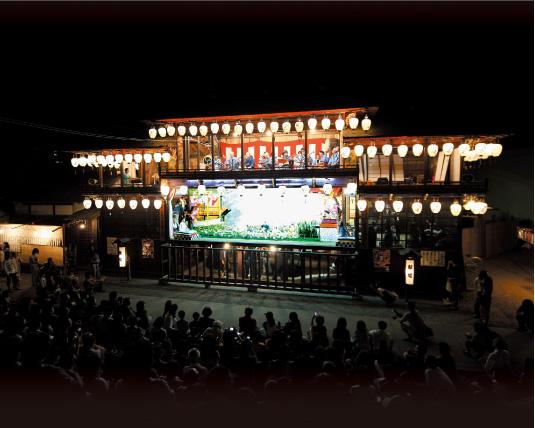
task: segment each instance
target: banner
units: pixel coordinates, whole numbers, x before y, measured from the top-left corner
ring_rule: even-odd
[[[420,265],[430,267],[445,267],[445,251],[427,251],[421,250],[421,256]]]

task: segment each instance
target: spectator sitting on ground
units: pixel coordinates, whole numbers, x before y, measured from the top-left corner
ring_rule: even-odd
[[[385,349],[390,352],[393,347],[393,341],[390,334],[387,330],[388,324],[384,321],[378,321],[378,329],[371,330],[369,333],[370,337],[370,342],[372,351],[378,351],[381,349]]]
[[[488,327],[481,322],[478,321],[473,323],[474,333],[466,333],[467,340],[465,343],[464,355],[477,359],[480,359],[492,349],[493,340],[499,336],[496,333],[491,331]]]
[[[449,394],[454,393],[456,388],[452,381],[444,371],[438,366],[438,362],[435,356],[428,356],[425,361],[426,368],[425,373],[425,377],[427,386],[436,394],[448,393]]]
[[[239,331],[246,336],[253,338],[256,336],[257,324],[256,320],[252,317],[253,309],[249,307],[246,307],[244,313],[245,315],[239,318]]]
[[[534,306],[533,301],[529,299],[525,299],[517,310],[516,313],[516,317],[518,324],[518,330],[523,332],[527,331],[533,333],[534,313]]]
[[[494,350],[489,354],[485,362],[484,367],[487,374],[494,380],[506,381],[512,379],[512,372],[511,357],[505,341],[502,338],[498,337],[493,340],[493,346]]]

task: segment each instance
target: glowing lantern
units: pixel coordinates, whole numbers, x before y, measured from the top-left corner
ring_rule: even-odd
[[[216,134],[219,132],[219,124],[217,122],[213,122],[210,126],[211,133],[215,135]]]
[[[376,211],[380,213],[384,211],[385,207],[385,202],[382,200],[376,200],[374,206],[375,204],[375,207]]]
[[[348,146],[343,146],[340,152],[341,156],[341,157],[345,159],[349,158],[351,151],[351,150]]]
[[[117,201],[117,205],[120,209],[124,209],[126,204],[126,203],[125,199],[121,197]]]
[[[452,154],[454,150],[454,144],[449,142],[444,144],[443,143],[442,149],[444,153],[444,154],[448,156]]]
[[[264,133],[266,130],[266,123],[262,120],[260,120],[257,124],[257,128],[259,133]]]
[[[368,117],[367,114],[364,119],[363,119],[361,124],[362,128],[364,131],[368,131],[371,127],[371,121]]]
[[[350,129],[354,130],[357,129],[359,123],[359,119],[355,116],[352,116],[349,120],[349,125]]]
[[[204,122],[199,128],[199,132],[201,136],[205,137],[208,133],[208,128]]]
[[[146,198],[143,198],[141,203],[143,208],[145,209],[149,208],[150,204],[150,200],[149,199],[145,197]]]
[[[99,165],[103,166],[107,164],[106,159],[104,155],[98,155],[97,157],[97,161]]]
[[[94,201],[95,206],[97,209],[101,209],[103,206],[103,200],[99,198],[96,198]]]
[[[480,142],[475,145],[475,151],[478,156],[480,156],[484,154],[486,150],[486,144]]]
[[[276,133],[278,131],[279,127],[279,123],[276,121],[272,121],[270,124],[270,129],[272,133]]]
[[[175,134],[176,129],[175,128],[172,124],[168,124],[166,128],[167,135],[170,135],[168,136],[173,137]]]
[[[423,206],[421,202],[419,201],[414,201],[411,206],[413,213],[417,215],[421,213],[423,208]]]
[[[322,188],[322,190],[326,195],[330,195],[330,194],[332,191],[332,185],[329,183],[325,183]]]
[[[459,155],[462,157],[464,157],[469,153],[470,149],[470,145],[466,143],[463,143],[459,145],[458,149],[459,151]]]
[[[177,129],[178,134],[182,137],[185,136],[186,132],[186,127],[183,125],[179,125]]]
[[[204,195],[206,192],[206,186],[202,184],[198,185],[198,186],[197,190],[200,195]]]
[[[367,156],[370,158],[374,158],[377,153],[377,147],[372,145],[367,147]]]
[[[159,163],[161,162],[162,158],[162,154],[158,152],[155,152],[153,156],[154,162]]]
[[[291,124],[290,122],[286,120],[282,125],[282,129],[284,133],[289,133],[291,130]]]
[[[456,201],[454,201],[450,206],[450,210],[452,215],[455,216],[459,216],[462,210],[462,206]]]
[[[78,158],[78,163],[80,167],[85,167],[87,164],[87,158],[84,156],[82,156]]]
[[[234,128],[234,132],[235,136],[240,136],[242,134],[243,130],[243,128],[242,126],[239,122],[235,124]]]
[[[480,215],[482,215],[486,213],[488,209],[488,204],[485,202],[480,202]]]
[[[440,212],[441,208],[441,202],[437,201],[432,201],[430,204],[430,208],[433,214],[437,214]]]
[[[160,191],[162,196],[166,197],[168,196],[170,192],[170,188],[168,184],[166,182],[162,182],[160,186]]]
[[[191,136],[195,137],[197,135],[198,131],[198,129],[196,125],[195,124],[191,124],[188,129]]]
[[[382,152],[384,156],[390,156],[390,155],[392,152],[393,148],[391,144],[386,144],[382,146]]]
[[[403,208],[403,201],[399,200],[394,200],[392,204],[394,211],[397,213],[401,212]]]
[[[96,155],[94,154],[89,154],[87,158],[88,160],[88,164],[91,165],[95,165],[96,167]]]
[[[428,145],[427,150],[428,156],[430,157],[434,157],[438,154],[439,148],[437,144],[431,143],[433,144]]]
[[[295,128],[296,132],[300,133],[302,132],[304,128],[304,124],[301,119],[297,119],[299,120],[295,122]]]
[[[357,207],[360,212],[365,211],[367,207],[367,201],[364,199],[359,199],[357,202]]]
[[[166,128],[164,126],[160,126],[158,129],[158,133],[161,138],[162,136],[162,138],[166,136]]]
[[[343,130],[345,126],[345,122],[343,118],[342,118],[340,114],[335,122],[335,126],[336,130],[341,131]]]
[[[129,202],[129,207],[133,210],[135,210],[136,209],[138,205],[138,201],[135,199],[131,199]]]
[[[162,155],[162,160],[167,163],[168,162],[169,162],[171,157],[170,153],[166,152],[165,151]]]
[[[153,205],[156,210],[159,210],[162,206],[162,200],[158,198],[153,200]]]
[[[346,187],[348,195],[353,196],[356,194],[357,190],[357,183],[351,182],[349,183],[348,183]]]
[[[133,155],[129,153],[125,154],[124,158],[125,162],[130,163],[133,161]]]
[[[231,128],[230,124],[226,123],[225,122],[222,126],[222,130],[225,135],[228,135],[230,132]]]
[[[307,122],[308,124],[309,130],[315,130],[317,126],[317,119],[314,117],[310,117]]]
[[[106,162],[109,166],[109,164],[113,164],[115,160],[113,155],[109,154],[110,155],[107,155],[105,159],[106,159]]]
[[[78,168],[79,162],[77,157],[73,157],[72,159],[71,157],[71,165],[76,168],[77,166]]]
[[[327,130],[329,129],[331,124],[331,120],[326,116],[322,119],[321,124],[323,130]]]
[[[498,143],[494,143],[492,149],[492,153],[491,153],[493,157],[496,157],[500,156],[503,150],[503,148],[502,144]]]
[[[152,139],[156,138],[157,134],[157,131],[155,127],[151,127],[148,132],[150,138]]]
[[[141,163],[141,162],[143,158],[143,157],[140,153],[136,153],[135,155],[134,153],[134,161],[137,163]]]
[[[144,162],[148,164],[149,163],[151,163],[152,159],[152,154],[150,153],[145,153],[143,156],[143,158]]]
[[[408,151],[408,146],[403,144],[403,145],[398,146],[397,149],[398,155],[402,158],[403,158],[407,155]]]
[[[473,203],[474,205],[474,201],[473,199],[469,199],[463,204],[463,208],[467,211],[471,211],[472,209]]]
[[[419,157],[423,152],[423,145],[417,143],[412,146],[413,155],[417,157]]]
[[[249,120],[245,126],[245,129],[247,134],[252,134],[254,131],[254,124],[250,121]]]
[[[90,209],[92,204],[92,203],[91,199],[88,198],[84,199],[83,204],[83,205],[85,209]]]
[[[363,155],[364,151],[364,146],[362,145],[355,145],[354,150],[355,154],[357,157],[361,157]]]
[[[112,199],[108,199],[106,202],[106,207],[108,210],[112,210],[114,206],[114,201]]]

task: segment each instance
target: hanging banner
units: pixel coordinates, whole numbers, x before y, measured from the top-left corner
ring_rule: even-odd
[[[390,272],[390,250],[386,249],[373,249],[373,259],[374,269],[379,271]]]
[[[114,237],[108,237],[106,238],[107,250],[107,255],[111,255],[115,256],[118,255],[117,245],[116,242],[118,238]]]
[[[150,239],[142,239],[142,258],[154,258],[154,240]]]
[[[428,251],[422,250],[420,254],[421,258],[420,262],[421,266],[434,267],[445,267],[445,251]]]
[[[415,271],[414,266],[415,263],[413,259],[408,259],[406,260],[405,271],[405,284],[408,285],[414,285],[414,275]]]

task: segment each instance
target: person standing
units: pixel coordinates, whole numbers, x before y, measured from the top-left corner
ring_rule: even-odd
[[[446,278],[447,276],[444,300],[444,304],[451,304],[452,308],[456,310],[458,309],[459,297],[459,278],[460,276],[458,267],[453,260],[449,260],[447,265],[446,272]]]
[[[20,289],[17,284],[17,275],[18,271],[16,258],[12,256],[12,252],[7,253],[7,257],[4,262],[4,269],[6,273],[7,281],[7,289],[11,291],[12,284],[14,289]]]
[[[479,274],[476,281],[478,286],[477,297],[474,306],[474,318],[481,319],[486,326],[489,320],[493,289],[493,280],[484,269]]]
[[[32,251],[32,253],[29,258],[29,262],[31,275],[32,285],[34,287],[38,287],[39,283],[39,262],[38,258],[39,254],[39,249],[35,247]]]

